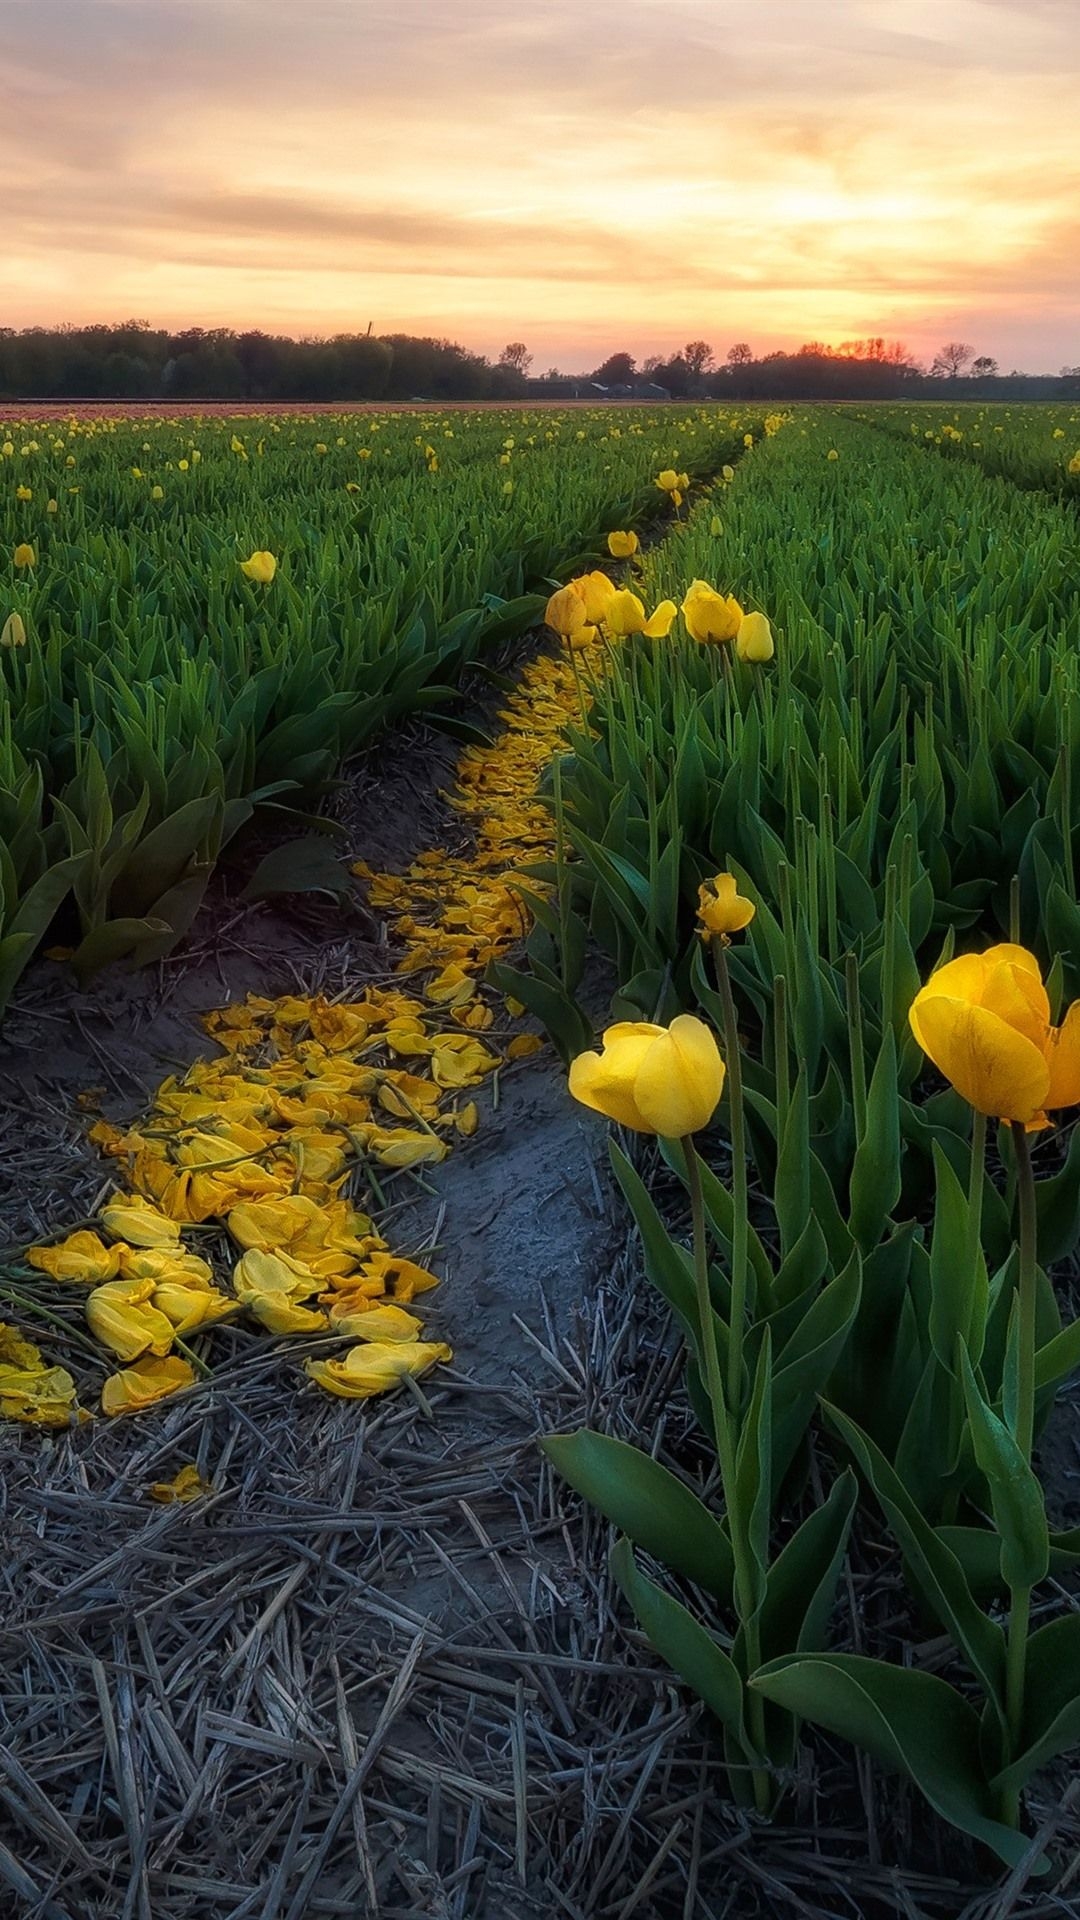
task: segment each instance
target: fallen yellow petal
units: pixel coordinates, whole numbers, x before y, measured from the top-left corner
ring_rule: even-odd
[[[103,1385],[101,1399],[102,1412],[114,1417],[138,1412],[194,1383],[194,1371],[189,1362],[177,1356],[143,1359],[107,1378]]]
[[[147,1490],[150,1498],[161,1504],[189,1503],[212,1491],[211,1483],[204,1479],[193,1462],[181,1467],[171,1480],[152,1483]]]
[[[305,1361],[305,1369],[313,1381],[330,1393],[347,1398],[366,1398],[386,1391],[398,1384],[405,1375],[419,1376],[438,1363],[450,1361],[453,1357],[451,1349],[443,1343],[360,1344],[351,1348],[341,1359],[322,1361],[313,1358]]]

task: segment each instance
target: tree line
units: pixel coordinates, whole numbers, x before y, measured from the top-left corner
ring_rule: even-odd
[[[402,334],[340,333],[324,338],[299,338],[253,330],[187,328],[177,333],[135,320],[112,325],[0,328],[0,399],[67,400],[105,399],[336,402],[459,401],[657,397],[661,393],[676,399],[881,399],[901,397],[1080,398],[1080,366],[1063,367],[1059,377],[1001,372],[996,361],[961,341],[946,342],[929,367],[922,367],[902,344],[874,337],[833,348],[818,341],[757,356],[748,342],[736,342],[719,358],[706,340],[691,340],[676,354],[638,361],[628,352],[614,352],[590,372],[532,374],[532,355],[523,341],[510,342],[495,362],[450,340]]]

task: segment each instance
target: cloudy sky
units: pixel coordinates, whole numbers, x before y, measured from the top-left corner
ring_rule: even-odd
[[[361,327],[448,333],[488,352],[523,337],[543,365],[587,366],[611,348],[666,352],[691,336],[769,346],[886,333],[925,353],[957,334],[1009,366],[1041,370],[1080,360],[1080,0],[537,0],[528,10],[497,0],[0,0],[0,163],[5,190],[0,236],[0,324],[139,317],[170,323],[253,325],[314,332]]]

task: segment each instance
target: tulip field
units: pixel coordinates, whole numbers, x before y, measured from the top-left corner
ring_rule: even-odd
[[[0,638],[0,1007],[59,911],[80,977],[130,954],[140,963],[164,956],[192,923],[217,861],[252,815],[304,813],[350,754],[396,717],[446,705],[460,671],[535,619],[538,588],[552,569],[657,498],[653,477],[671,461],[710,472],[736,441],[726,421],[645,411],[624,427],[598,414],[319,415],[315,420],[187,417],[138,423],[71,419],[0,422],[0,547],[6,579]]]
[[[663,1920],[852,1915],[1037,1920],[1075,1911],[1080,1835],[1080,1515],[1076,1379],[1080,1361],[1080,408],[936,404],[869,408],[561,408],[0,422],[0,997],[14,1221],[0,1275],[0,1409],[11,1649],[0,1685],[0,1882],[29,1920],[303,1920],[308,1913]]]

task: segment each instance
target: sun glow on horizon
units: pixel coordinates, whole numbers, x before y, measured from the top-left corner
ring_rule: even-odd
[[[645,0],[556,0],[525,20],[506,20],[493,0],[468,0],[443,14],[420,0],[313,0],[302,12],[278,0],[36,0],[32,12],[8,8],[0,70],[8,108],[0,133],[9,196],[0,253],[7,325],[143,316],[155,322],[248,325],[321,333],[366,327],[451,334],[487,351],[526,337],[538,364],[584,365],[594,350],[666,351],[693,334],[760,347],[880,333],[931,351],[944,332],[962,333],[1003,360],[1036,368],[1080,360],[1080,150],[1074,106],[1080,59],[1067,3],[970,0],[946,10],[921,0],[839,0],[824,26],[794,0],[671,0],[661,15]]]

